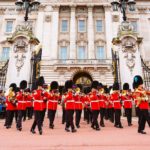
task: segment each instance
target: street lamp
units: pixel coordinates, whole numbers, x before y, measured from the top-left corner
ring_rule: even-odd
[[[111,2],[111,3],[113,10],[114,11],[118,11],[119,7],[120,9],[123,14],[123,21],[126,21],[127,19],[126,14],[126,10],[128,6],[130,11],[135,11],[135,4],[136,4],[135,0],[113,0],[113,2]]]
[[[21,10],[25,10],[26,11],[24,19],[26,20],[24,21],[28,21],[28,15],[30,11],[37,11],[40,4],[41,3],[37,0],[17,0],[15,3],[16,7],[17,5],[17,10],[20,11]]]

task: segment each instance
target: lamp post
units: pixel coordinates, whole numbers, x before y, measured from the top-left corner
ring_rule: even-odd
[[[136,4],[135,0],[113,0],[113,2],[111,2],[111,3],[113,10],[114,11],[118,11],[120,8],[122,15],[123,13],[123,21],[126,21],[127,20],[126,13],[127,7],[128,7],[130,11],[135,11],[135,4]]]
[[[17,9],[18,11],[25,10],[25,15],[24,20],[27,21],[28,21],[28,15],[30,11],[37,11],[40,4],[41,3],[37,0],[17,0],[15,3],[15,4],[17,7]]]

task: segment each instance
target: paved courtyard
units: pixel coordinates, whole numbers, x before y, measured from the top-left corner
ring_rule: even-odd
[[[15,122],[13,125],[11,129],[7,129],[3,126],[4,122],[4,120],[0,120],[0,150],[149,150],[150,148],[150,130],[147,125],[146,129],[147,133],[146,135],[138,134],[137,131],[137,121],[138,120],[134,119],[133,124],[135,124],[131,127],[128,127],[125,119],[123,118],[122,120],[124,128],[122,129],[118,129],[113,127],[113,124],[108,121],[105,121],[106,127],[101,129],[100,131],[95,131],[89,127],[91,125],[87,125],[82,118],[81,124],[81,128],[75,133],[69,133],[65,132],[64,127],[65,126],[61,124],[61,112],[58,112],[56,117],[55,124],[55,129],[52,129],[54,130],[48,128],[48,120],[46,117],[45,120],[43,130],[43,135],[39,135],[38,132],[34,135],[30,133],[30,128],[33,121],[34,120],[28,120],[25,122],[23,122],[23,128],[22,132],[17,131],[15,127]]]

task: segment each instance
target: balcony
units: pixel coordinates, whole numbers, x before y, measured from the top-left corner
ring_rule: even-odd
[[[41,65],[46,66],[53,66],[57,69],[62,68],[108,68],[108,67],[110,68],[112,64],[112,60],[110,59],[59,59],[55,60],[42,60],[42,61]]]

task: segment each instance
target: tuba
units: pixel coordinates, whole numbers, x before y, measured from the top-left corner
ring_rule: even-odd
[[[15,92],[14,92],[12,87],[10,87],[6,93],[6,94],[4,95],[8,97],[8,101],[14,104],[15,104],[16,101],[15,96]]]

